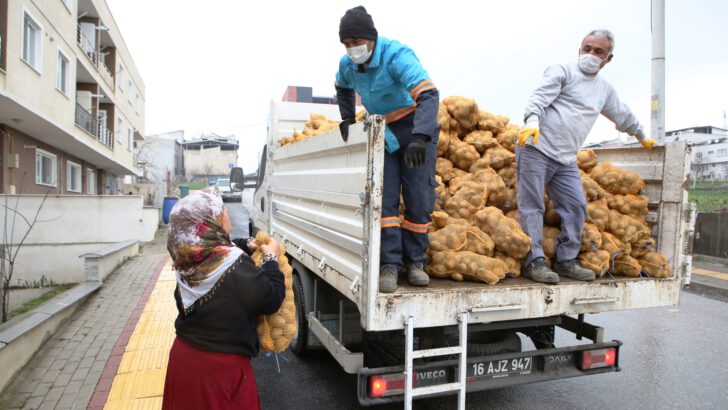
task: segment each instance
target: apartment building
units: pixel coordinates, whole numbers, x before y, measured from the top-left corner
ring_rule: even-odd
[[[227,177],[231,169],[237,165],[239,143],[234,135],[226,136],[220,136],[213,133],[202,135],[198,138],[183,142],[184,156],[184,172],[185,176],[188,181],[197,181],[214,182],[220,177]]]
[[[134,141],[143,140],[145,119],[145,86],[105,0],[0,0],[0,182],[0,194],[105,195],[120,193],[121,176],[138,173],[133,150]]]

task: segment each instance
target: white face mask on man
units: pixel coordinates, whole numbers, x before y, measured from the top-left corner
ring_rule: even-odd
[[[579,55],[579,59],[578,64],[581,70],[589,74],[595,74],[601,69],[601,65],[604,60],[592,54],[587,53]]]
[[[362,44],[364,45],[348,48],[346,49],[347,53],[354,63],[358,64],[362,64],[366,62],[372,54],[372,51],[368,50],[368,44]]]

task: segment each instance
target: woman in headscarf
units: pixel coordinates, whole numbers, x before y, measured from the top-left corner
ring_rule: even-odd
[[[284,276],[279,269],[278,258],[281,254],[280,244],[273,240],[268,245],[259,245],[265,257],[259,269],[248,255],[259,246],[251,238],[231,241],[229,236],[232,226],[226,209],[216,189],[208,188],[181,199],[171,210],[167,247],[173,260],[177,283],[175,297],[179,313],[175,323],[177,336],[171,349],[164,388],[163,409],[259,409],[257,387],[249,359],[257,355],[259,346],[256,330],[257,316],[264,314],[272,314],[279,310],[285,295]]]

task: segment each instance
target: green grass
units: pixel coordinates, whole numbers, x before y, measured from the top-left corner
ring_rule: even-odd
[[[698,211],[703,212],[714,212],[721,208],[728,209],[728,190],[724,189],[720,190],[700,189],[689,189],[689,200],[692,202],[696,202],[698,207]]]
[[[73,287],[73,284],[67,284],[65,285],[61,285],[55,286],[45,293],[38,297],[28,301],[19,307],[8,313],[8,320],[14,317],[27,312],[33,309],[46,301],[63,292]]]
[[[191,183],[186,183],[181,185],[185,185],[189,186],[190,191],[195,190],[199,190],[204,188],[208,185],[206,183],[200,182],[189,182]]]

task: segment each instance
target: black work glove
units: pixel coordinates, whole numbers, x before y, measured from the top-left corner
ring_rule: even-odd
[[[339,124],[339,129],[343,140],[346,141],[348,140],[348,136],[349,126],[350,125],[354,124],[356,122],[354,118],[344,118]]]
[[[406,146],[404,153],[404,160],[407,167],[412,168],[416,168],[424,165],[426,156],[426,145],[427,137],[420,134],[414,134],[412,137],[412,141]]]

